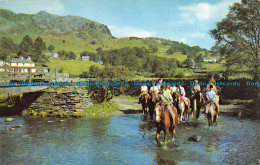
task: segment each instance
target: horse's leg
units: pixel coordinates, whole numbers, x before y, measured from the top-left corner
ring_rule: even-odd
[[[165,128],[164,135],[164,146],[166,146],[166,143],[168,134],[169,128]]]
[[[174,142],[175,138],[174,140],[175,130],[175,125],[173,125],[172,128],[172,139]]]
[[[213,125],[214,121],[214,115],[215,117],[214,113],[211,118],[211,125]]]
[[[208,113],[208,122],[209,128],[211,126],[210,123],[210,117]]]
[[[200,110],[201,108],[202,107],[198,106],[196,112],[196,119],[198,119],[200,114]]]
[[[215,121],[217,126],[217,124],[218,114],[215,115]]]
[[[157,145],[160,146],[161,145],[159,139],[159,135],[161,130],[158,128],[157,127],[156,137]]]

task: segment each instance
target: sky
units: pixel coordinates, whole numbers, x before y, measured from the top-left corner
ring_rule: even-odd
[[[84,17],[103,24],[107,25],[111,31],[112,35],[116,37],[128,37],[132,36],[141,37],[158,37],[177,41],[185,43],[191,46],[195,46],[197,45],[203,48],[210,49],[215,43],[214,39],[210,36],[209,31],[212,29],[216,28],[216,22],[220,21],[225,17],[229,10],[229,6],[236,2],[241,2],[241,0],[0,0],[0,8],[8,9],[18,13],[34,14],[40,11],[46,11],[50,13],[63,16],[68,15],[74,15]]]

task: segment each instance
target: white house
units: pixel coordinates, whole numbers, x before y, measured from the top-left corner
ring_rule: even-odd
[[[10,62],[9,61],[9,66],[14,67],[18,67],[16,68],[23,67],[35,67],[35,63],[33,61],[32,62],[30,57],[29,57],[26,59],[25,59],[22,57],[18,58],[12,58]],[[19,71],[23,73],[27,73],[28,71],[28,69],[19,69]],[[36,69],[32,69],[31,72],[34,73],[36,72]]]
[[[89,56],[81,56],[81,60],[85,61],[89,61]]]
[[[216,60],[217,62],[216,57],[203,57],[203,62],[216,62]]]
[[[51,58],[55,58],[58,59],[58,53],[54,52],[47,51],[42,53],[46,54],[45,55]]]

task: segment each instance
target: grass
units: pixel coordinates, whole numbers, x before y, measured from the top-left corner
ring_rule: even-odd
[[[46,64],[49,66],[63,68],[63,72],[65,73],[69,73],[69,74],[78,76],[84,72],[85,71],[89,71],[89,67],[92,65],[95,65],[99,67],[104,67],[100,64],[98,64],[92,61],[88,61],[74,60],[64,60],[50,59],[50,61]]]

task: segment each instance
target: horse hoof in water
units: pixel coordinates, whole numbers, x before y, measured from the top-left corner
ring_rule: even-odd
[[[168,148],[165,144],[162,148],[165,150],[169,149]]]

